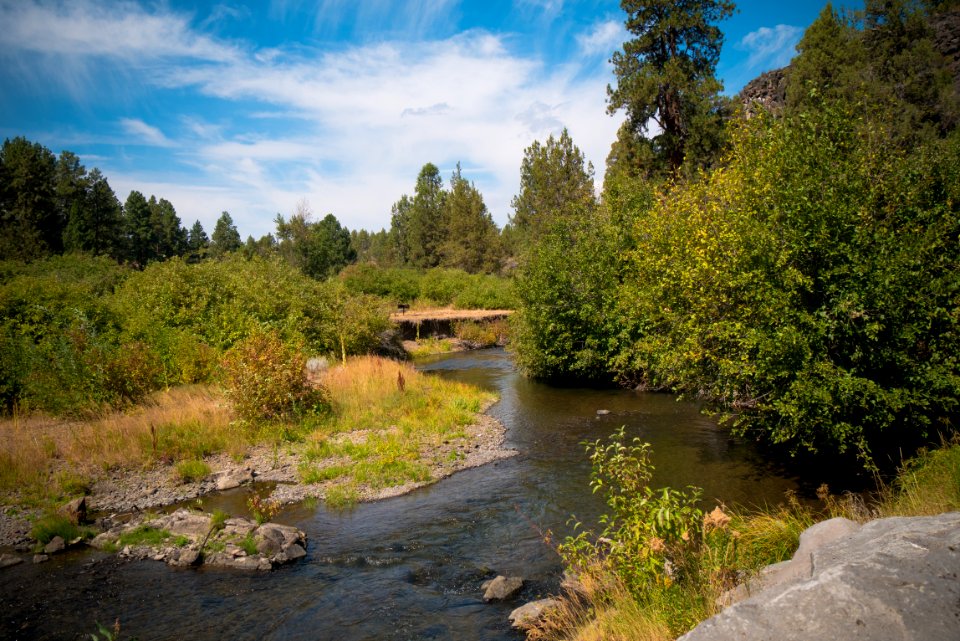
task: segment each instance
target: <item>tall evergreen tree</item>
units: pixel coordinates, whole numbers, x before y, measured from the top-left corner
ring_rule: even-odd
[[[537,238],[556,220],[578,213],[584,208],[593,208],[596,203],[594,188],[592,164],[586,162],[583,154],[574,144],[568,131],[564,129],[558,139],[551,135],[545,144],[536,141],[525,150],[521,168],[520,193],[511,201],[515,212],[509,224],[521,238],[520,244]]]
[[[685,161],[693,165],[708,165],[722,145],[722,126],[727,103],[719,94],[723,86],[714,76],[723,38],[715,23],[733,14],[734,4],[729,0],[687,0],[683,2],[672,0],[622,0],[621,6],[627,14],[626,28],[634,37],[623,44],[623,50],[615,52],[611,60],[616,78],[616,86],[608,86],[608,110],[612,115],[621,109],[626,110],[630,127],[621,133],[621,138],[636,141],[644,140],[652,120],[660,130],[649,143],[654,164],[646,173],[674,173]]]
[[[214,257],[220,257],[230,252],[236,251],[241,248],[242,244],[240,235],[231,217],[228,212],[224,211],[218,219],[211,237],[210,252]]]
[[[406,234],[406,257],[409,264],[419,268],[428,268],[437,266],[441,259],[441,246],[446,235],[446,222],[444,202],[446,195],[439,169],[430,162],[423,166],[417,180],[415,192],[409,211]]]
[[[183,228],[174,208],[170,202],[162,198],[159,201],[152,195],[148,203],[150,208],[154,239],[156,243],[153,253],[155,258],[162,259],[183,255],[187,250],[187,231]]]
[[[126,255],[129,260],[142,268],[155,257],[156,238],[149,203],[142,193],[138,191],[131,191],[124,205],[123,211],[126,242]]]
[[[81,191],[71,196],[72,201],[68,224],[64,234],[64,244],[66,250],[89,252],[95,254],[106,254],[118,259],[124,258],[123,219],[121,204],[104,176],[95,168],[84,178]]]
[[[463,177],[459,163],[450,180],[450,188],[445,200],[447,226],[446,237],[442,248],[443,266],[462,269],[471,273],[492,272],[497,269],[500,256],[499,233],[478,189]]]
[[[38,143],[32,143],[22,137],[7,139],[0,150],[0,258],[31,259],[62,251],[62,237],[66,223],[65,216],[58,206],[56,194],[56,158],[50,151]]]
[[[189,251],[196,253],[206,250],[209,245],[209,239],[199,220],[197,220],[188,232],[187,243]]]

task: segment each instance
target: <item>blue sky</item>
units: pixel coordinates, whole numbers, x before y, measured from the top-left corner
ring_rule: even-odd
[[[507,221],[525,147],[567,127],[602,179],[604,161],[622,118],[605,114],[606,85],[612,80],[608,59],[626,38],[619,2],[611,0],[345,0],[189,3],[176,1],[139,2],[0,0],[0,138],[22,135],[59,153],[63,148],[79,154],[88,168],[100,167],[122,202],[133,188],[171,201],[187,228],[198,219],[209,233],[221,211],[229,210],[243,236],[270,233],[276,213],[288,215],[304,200],[318,218],[331,212],[349,229],[389,227],[391,204],[413,188],[417,173],[426,161],[438,165],[446,178],[459,161],[465,177],[475,182],[499,226]],[[788,63],[798,39],[824,6],[822,0],[741,0],[736,15],[721,24],[726,39],[718,72],[729,94],[760,73]]]

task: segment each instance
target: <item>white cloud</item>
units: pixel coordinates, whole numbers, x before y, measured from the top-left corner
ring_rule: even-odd
[[[0,6],[0,23],[5,25],[0,31],[0,45],[3,49],[40,54],[44,56],[61,55],[69,57],[105,56],[124,59],[130,62],[151,60],[159,57],[224,62],[236,59],[238,51],[233,47],[191,30],[188,16],[172,13],[151,13],[134,4],[95,3],[87,0],[65,3],[3,2]]]
[[[0,6],[0,22],[13,26],[0,34],[0,44],[15,52],[31,52],[44,45],[22,40],[30,32],[17,20],[53,20],[73,44],[54,47],[66,57],[110,57],[116,70],[150,63],[146,81],[161,89],[175,89],[178,96],[204,96],[203,102],[217,101],[215,124],[189,106],[170,105],[172,120],[163,123],[164,131],[133,117],[122,121],[125,132],[151,144],[176,146],[176,153],[158,150],[151,166],[167,165],[166,173],[124,170],[119,161],[113,173],[108,163],[101,165],[119,195],[135,189],[170,199],[185,223],[198,219],[210,230],[221,210],[230,210],[243,235],[269,233],[275,213],[289,214],[300,199],[307,198],[318,213],[332,212],[349,228],[389,226],[390,206],[403,193],[411,193],[421,165],[433,161],[448,178],[456,162],[475,169],[465,177],[475,182],[498,223],[506,223],[510,200],[519,188],[519,170],[525,147],[565,127],[590,161],[601,169],[620,122],[604,114],[608,71],[591,64],[548,65],[538,57],[512,52],[508,38],[478,30],[436,40],[378,42],[334,51],[304,47],[265,50],[220,40],[193,30],[184,15],[159,11],[149,13],[132,4],[113,5],[108,12],[84,1],[59,8],[41,4],[29,10]],[[585,35],[580,47],[596,47],[613,35],[601,22]],[[124,25],[132,29],[139,35],[119,34],[113,44],[91,43],[96,33],[117,33]],[[452,3],[436,2],[438,12]],[[56,29],[43,38],[57,40]],[[290,8],[278,2],[278,12]]]
[[[622,22],[611,20],[594,23],[588,32],[577,35],[576,38],[581,51],[587,56],[598,55],[609,56],[629,38]]]
[[[164,147],[174,146],[174,143],[167,138],[159,128],[150,125],[141,120],[132,118],[120,119],[120,124],[125,133],[130,136],[138,138],[140,143],[152,146]]]
[[[745,35],[737,45],[738,49],[749,52],[746,66],[751,69],[763,68],[770,69],[786,66],[795,54],[795,48],[803,33],[803,28],[783,24],[779,24],[772,28],[762,27]]]

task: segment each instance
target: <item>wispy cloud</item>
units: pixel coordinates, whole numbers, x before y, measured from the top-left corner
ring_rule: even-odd
[[[589,56],[600,55],[609,56],[627,40],[628,35],[622,22],[608,20],[595,23],[587,32],[575,36],[582,53]]]
[[[169,147],[175,145],[158,128],[150,125],[141,120],[132,118],[127,118],[119,120],[121,127],[126,134],[136,138],[139,143],[159,147]]]
[[[772,28],[762,27],[745,35],[737,45],[738,49],[749,52],[745,65],[753,70],[762,67],[769,69],[778,68],[787,65],[795,54],[795,48],[803,33],[803,28],[783,24],[779,24]]]
[[[224,62],[236,59],[238,52],[236,48],[197,32],[191,28],[188,16],[175,13],[151,13],[134,4],[93,3],[88,0],[79,0],[67,3],[0,2],[0,21],[5,26],[0,32],[0,46],[7,51],[28,52],[51,56],[109,57],[123,59],[131,63],[145,62],[164,57],[169,58]]]

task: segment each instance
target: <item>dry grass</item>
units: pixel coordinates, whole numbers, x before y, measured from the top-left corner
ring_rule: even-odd
[[[528,639],[536,641],[668,641],[675,638],[661,614],[640,605],[618,579],[598,566],[592,571],[581,575],[575,589],[568,589],[567,593],[560,601],[560,606],[548,614],[542,623],[528,633]]]
[[[379,489],[430,480],[430,453],[444,443],[466,438],[465,427],[474,421],[477,413],[495,397],[491,394],[466,385],[422,374],[408,364],[375,357],[358,357],[327,371],[321,381],[328,389],[332,407],[330,415],[315,425],[305,451],[308,462],[301,467],[301,478],[306,482],[332,482],[349,494],[361,488]]]
[[[158,460],[172,461],[203,457],[211,453],[246,449],[247,441],[231,424],[232,413],[220,395],[210,387],[188,386],[157,393],[145,404],[126,412],[116,412],[88,421],[65,421],[44,416],[14,417],[0,420],[0,492],[69,494],[78,477],[91,476],[103,470],[119,467],[147,465]]]

